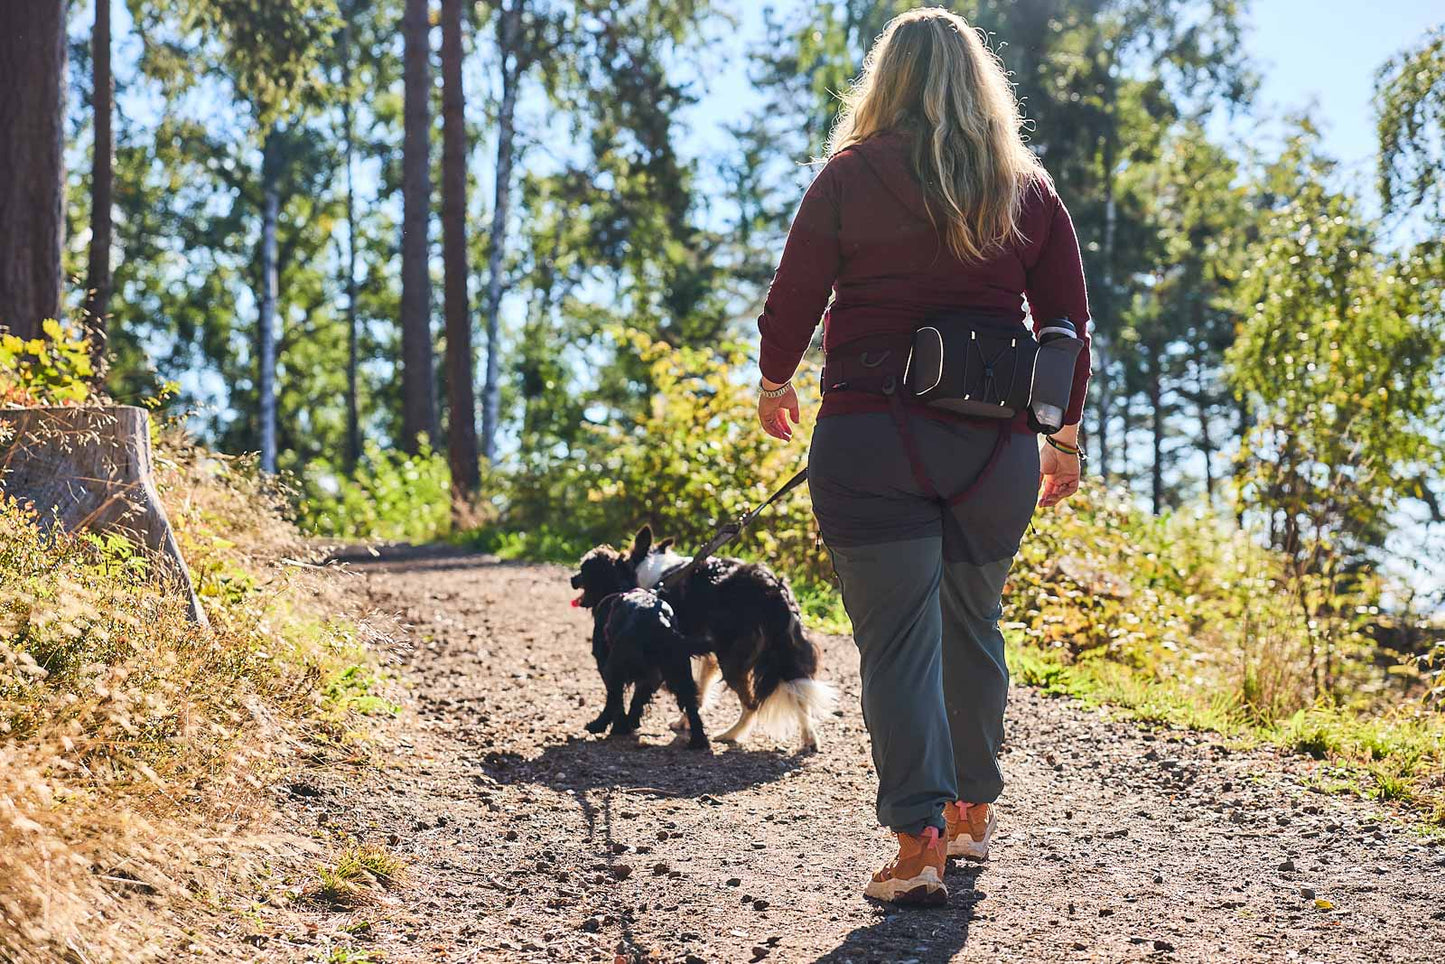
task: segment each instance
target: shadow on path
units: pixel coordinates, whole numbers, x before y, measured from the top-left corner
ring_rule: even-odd
[[[919,964],[945,964],[966,946],[975,906],[988,895],[974,888],[982,868],[970,863],[952,868],[946,879],[950,894],[948,905],[934,908],[898,908],[877,904],[879,919],[850,931],[837,947],[814,959],[813,964],[864,964],[915,961]]]

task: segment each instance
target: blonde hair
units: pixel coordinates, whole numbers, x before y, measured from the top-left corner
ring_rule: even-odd
[[[896,130],[911,136],[911,164],[924,189],[930,218],[943,233],[950,251],[962,261],[979,261],[1024,238],[1018,224],[1024,191],[1031,181],[1049,178],[1023,140],[1023,116],[1002,62],[964,18],[939,7],[925,7],[891,19],[867,55],[861,75],[843,97],[844,107],[829,139],[828,156],[880,134]]]

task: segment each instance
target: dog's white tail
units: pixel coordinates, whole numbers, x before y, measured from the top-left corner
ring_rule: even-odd
[[[798,678],[780,683],[778,687],[759,707],[757,723],[760,727],[776,736],[786,736],[795,728],[800,730],[805,748],[815,749],[819,746],[815,724],[832,711],[836,704],[837,692],[831,684],[809,678]]]

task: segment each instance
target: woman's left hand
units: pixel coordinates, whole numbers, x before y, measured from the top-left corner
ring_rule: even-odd
[[[768,434],[783,441],[790,441],[793,434],[793,426],[800,423],[800,411],[798,399],[794,389],[789,383],[786,392],[774,398],[759,396],[757,409],[759,422]],[[780,383],[771,382],[765,378],[761,382],[763,389],[770,391],[780,387]],[[788,421],[791,414],[791,425]]]

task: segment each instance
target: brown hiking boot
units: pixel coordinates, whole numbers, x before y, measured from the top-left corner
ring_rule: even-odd
[[[943,881],[946,862],[945,849],[937,828],[929,827],[920,835],[898,833],[899,853],[889,865],[874,875],[865,889],[865,895],[878,900],[900,903],[919,904],[943,904],[948,897]]]
[[[960,801],[945,807],[946,828],[944,837],[947,845],[947,855],[981,861],[987,859],[989,844],[995,828],[995,809],[989,804],[971,804]]]

